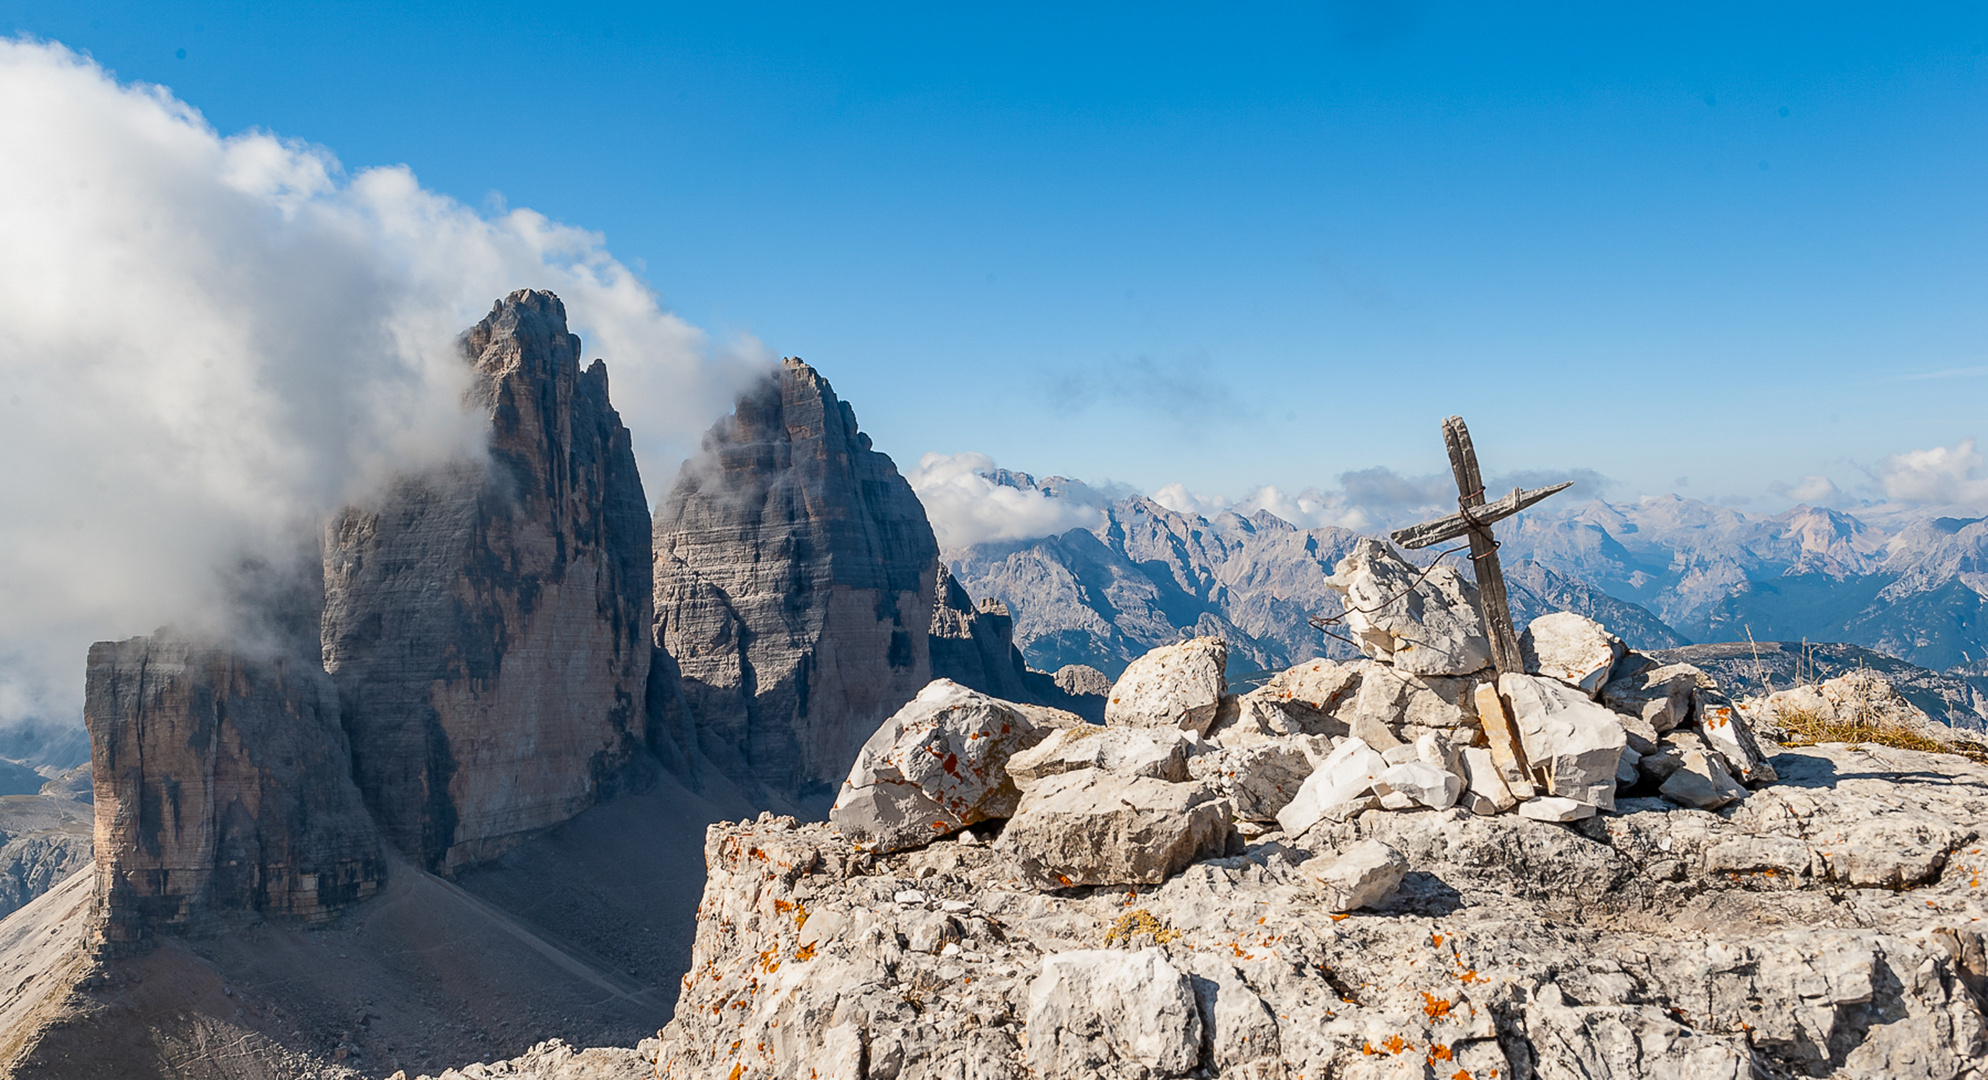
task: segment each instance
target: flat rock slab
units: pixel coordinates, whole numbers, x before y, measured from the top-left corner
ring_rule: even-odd
[[[889,719],[864,744],[830,813],[830,822],[850,840],[870,851],[885,852],[920,846],[981,821],[1013,815],[1021,793],[1004,766],[1013,754],[1031,747],[1060,727],[1082,723],[1076,716],[1042,708],[1025,709],[946,680],[935,680]]]
[[[1626,656],[1628,650],[1622,641],[1593,620],[1572,612],[1554,612],[1533,620],[1519,640],[1526,672],[1554,678],[1574,686],[1593,697],[1598,697],[1618,662]]]
[[[1005,764],[1009,777],[1024,791],[1037,782],[1053,775],[1093,768],[1128,777],[1147,777],[1173,782],[1189,780],[1188,746],[1184,732],[1167,729],[1119,728],[1082,724],[1057,729],[1034,746],[1011,756]]]
[[[1209,785],[1123,777],[1095,769],[1050,776],[1032,786],[996,842],[996,848],[1013,858],[1024,877],[1036,887],[1050,889],[1089,885],[1160,883],[1198,859],[1223,855],[1236,835],[1232,823],[1234,804]]]
[[[1154,649],[1132,662],[1112,687],[1106,702],[1105,718],[1107,726],[1168,727],[1204,734],[1214,721],[1226,691],[1227,645],[1220,638],[1202,637],[1178,644]]]
[[[1491,664],[1490,645],[1483,626],[1476,591],[1454,568],[1441,564],[1425,574],[1378,540],[1362,539],[1324,582],[1344,597],[1346,624],[1369,657],[1387,662],[1406,673],[1426,675],[1461,675],[1477,671]]]
[[[1131,1065],[1162,1076],[1181,1076],[1195,1069],[1201,1062],[1203,1026],[1192,983],[1157,947],[1134,952],[1106,949],[1064,951],[1047,956],[1029,990],[1026,1027],[1030,1035],[1026,1062],[1040,1076],[1053,1077],[1095,1075],[1094,1070],[1115,1065]]]

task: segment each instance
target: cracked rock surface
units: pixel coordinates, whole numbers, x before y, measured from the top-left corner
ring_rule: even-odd
[[[1240,855],[1200,860],[1159,886],[1033,890],[999,846],[946,842],[891,856],[862,855],[830,828],[774,818],[711,828],[706,847],[711,870],[693,963],[675,1019],[647,1052],[662,1077],[1287,1077],[1979,1077],[1986,1053],[1982,822],[1988,819],[1988,770],[1953,756],[1834,744],[1781,751],[1772,761],[1782,780],[1715,814],[1636,797],[1572,826],[1451,811],[1369,811],[1344,822],[1322,821],[1302,835],[1263,834]],[[1377,909],[1336,916],[1322,909],[1304,868],[1367,841],[1384,842],[1409,864],[1400,889]],[[1097,1003],[1085,1019],[1064,1007],[1079,982]],[[488,1075],[613,1077],[599,1072]],[[1130,1017],[1131,1001],[1161,1004]]]

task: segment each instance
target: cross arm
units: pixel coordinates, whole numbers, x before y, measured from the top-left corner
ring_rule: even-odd
[[[1390,534],[1393,541],[1405,548],[1413,550],[1468,534],[1474,525],[1486,525],[1513,515],[1571,486],[1571,482],[1563,482],[1543,489],[1529,490],[1516,488],[1508,495],[1497,501],[1431,521],[1398,530]]]

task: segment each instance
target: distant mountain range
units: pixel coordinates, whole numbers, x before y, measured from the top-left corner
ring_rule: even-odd
[[[1037,539],[981,543],[945,554],[952,572],[973,596],[1001,600],[1014,615],[1014,641],[1034,669],[1053,670],[1065,664],[1087,664],[1114,676],[1146,650],[1194,634],[1216,634],[1230,641],[1232,668],[1281,669],[1311,658],[1357,656],[1355,646],[1312,628],[1310,618],[1341,615],[1339,596],[1325,586],[1325,577],[1363,534],[1339,527],[1301,529],[1264,510],[1247,516],[1227,511],[1210,518],[1178,512],[1142,496],[1100,507],[1101,525]],[[1574,610],[1595,618],[1641,649],[1675,647],[1688,641],[1647,609],[1542,564],[1520,558],[1507,564],[1515,615],[1524,621],[1549,611]],[[1057,496],[1067,482],[1003,470],[987,475],[998,483]]]
[[[1557,609],[1592,616],[1639,650],[1671,649],[1697,642],[1842,642],[1956,678],[1946,695],[1956,718],[1988,715],[1988,704],[1960,689],[1988,676],[1988,519],[1890,516],[1881,525],[1832,509],[1801,506],[1772,517],[1750,518],[1728,508],[1670,495],[1623,505],[1596,500],[1561,508],[1542,505],[1498,528],[1517,621]],[[1037,670],[1081,662],[1114,675],[1144,650],[1192,634],[1218,634],[1231,641],[1233,668],[1279,669],[1309,658],[1355,656],[1354,647],[1311,628],[1310,617],[1340,615],[1339,599],[1323,582],[1360,534],[1340,527],[1300,529],[1266,511],[1205,516],[1173,510],[1143,496],[1100,505],[1100,524],[1038,539],[985,542],[944,553],[953,573],[972,595],[1003,601],[1014,616],[1014,643]],[[1086,497],[1090,490],[1071,481],[995,469],[988,480],[1053,498]]]
[[[1749,519],[1727,508],[1672,496],[1628,504],[1594,502],[1557,512],[1546,508],[1523,515],[1503,530],[1504,550],[1646,608],[1693,642],[1805,640],[1857,644],[1937,672],[1987,659],[1988,518],[1931,517],[1895,519],[1887,528],[1836,510],[1800,506],[1773,517]]]

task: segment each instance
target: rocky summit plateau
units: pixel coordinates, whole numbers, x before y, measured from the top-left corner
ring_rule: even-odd
[[[395,481],[323,523],[302,570],[242,591],[260,633],[252,645],[163,630],[90,649],[84,702],[91,760],[0,798],[0,1074],[25,1077],[965,1080],[1207,1078],[1988,1078],[1988,740],[1952,721],[1965,679],[1850,646],[1690,644],[1650,611],[1546,566],[1556,526],[1516,524],[1517,652],[1496,652],[1473,577],[1343,530],[1299,530],[1268,515],[1196,522],[1143,500],[1106,509],[1101,532],[943,554],[919,498],[819,371],[790,358],[744,391],[652,505],[599,359],[588,363],[557,296],[520,290],[459,339],[489,453]],[[1797,559],[1802,576],[1871,570],[1863,540],[1840,559]],[[1313,614],[1343,618],[1341,639],[1308,629]]]

